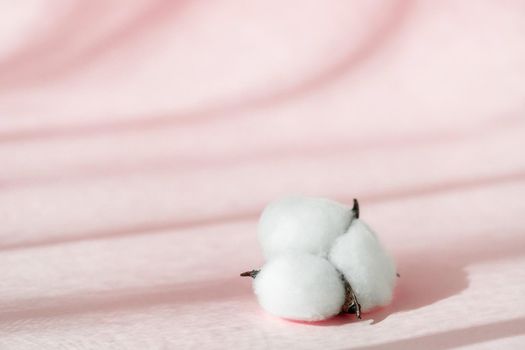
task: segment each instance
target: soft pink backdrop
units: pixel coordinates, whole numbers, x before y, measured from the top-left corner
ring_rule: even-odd
[[[525,1],[405,1],[399,0],[341,1],[175,1],[161,0],[123,1],[24,0],[0,2],[0,349],[351,349],[461,349],[525,348]],[[237,274],[263,262],[255,237],[257,216],[268,201],[289,193],[320,195],[348,202],[354,197],[360,198],[363,218],[375,228],[398,261],[401,278],[394,303],[357,321],[344,317],[312,325],[283,321],[262,313],[247,282]]]

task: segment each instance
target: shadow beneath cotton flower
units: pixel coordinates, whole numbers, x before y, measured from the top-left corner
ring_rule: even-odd
[[[324,327],[329,326],[338,326],[353,322],[364,321],[357,319],[355,315],[345,314],[341,314],[334,317],[325,320],[315,321],[305,321],[289,319],[282,318],[275,316],[272,317],[281,321],[288,322],[300,325],[313,326],[320,326]]]
[[[408,252],[398,257],[398,269],[401,275],[397,286],[392,304],[388,306],[364,315],[364,319],[372,319],[374,324],[381,322],[389,316],[396,313],[418,309],[435,303],[458,294],[469,286],[468,275],[465,268],[472,264],[499,259],[525,255],[522,248],[525,244],[525,237],[521,235],[513,235],[512,237],[518,236],[521,240],[504,239],[505,235],[495,235],[490,232],[480,234],[474,239],[458,241],[454,246],[446,245],[431,248],[425,251]]]

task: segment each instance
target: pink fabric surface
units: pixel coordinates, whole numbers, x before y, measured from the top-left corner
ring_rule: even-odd
[[[185,1],[151,0],[121,1],[25,0],[0,2],[0,349],[284,349],[524,349],[525,336],[525,1],[295,1]],[[313,324],[288,322],[265,314],[258,306],[249,282],[237,274],[264,263],[255,236],[258,215],[267,202],[289,193],[325,196],[347,202],[359,197],[363,216],[377,231],[398,262],[401,277],[393,304],[356,321],[350,316]]]

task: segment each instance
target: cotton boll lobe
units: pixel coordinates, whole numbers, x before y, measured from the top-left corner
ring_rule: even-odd
[[[336,268],[343,273],[350,284],[363,311],[368,311],[377,306],[385,306],[391,302],[396,280],[396,268],[393,260],[384,249],[373,231],[360,219],[355,219],[345,234],[337,238],[329,254],[329,259]]]
[[[255,293],[261,306],[268,312],[276,316],[294,320],[309,321],[316,321],[326,319],[339,313],[345,300],[345,289],[340,275],[331,263],[323,258],[308,254],[292,254],[279,256],[264,265],[254,280],[253,284]]]
[[[277,200],[266,207],[261,216],[258,227],[258,237],[265,257],[269,259],[283,254],[294,253],[309,253],[320,256],[327,256],[331,246],[336,238],[347,230],[355,213],[347,206],[327,199],[295,196]]]

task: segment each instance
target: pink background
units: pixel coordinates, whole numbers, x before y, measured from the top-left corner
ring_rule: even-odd
[[[0,349],[421,349],[525,348],[525,1],[496,1],[295,1],[175,1],[159,0],[123,1],[24,0],[0,2]],[[393,305],[357,320],[343,317],[319,324],[292,323],[269,316],[259,309],[248,280],[239,278],[238,273],[263,263],[255,235],[258,214],[267,202],[290,192],[324,196],[348,202],[354,197],[361,199],[362,217],[374,227],[397,260],[401,277]]]

